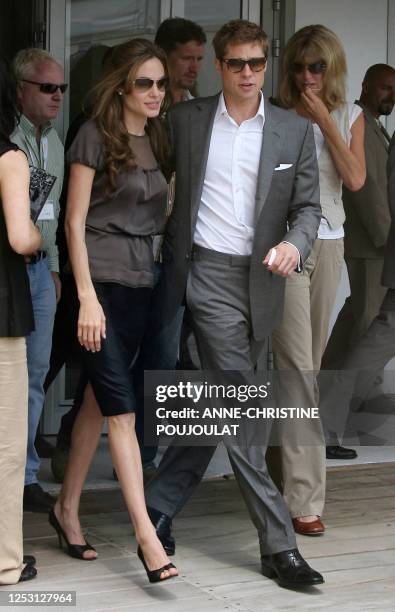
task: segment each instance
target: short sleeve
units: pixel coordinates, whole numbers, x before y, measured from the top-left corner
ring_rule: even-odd
[[[94,120],[89,120],[82,124],[67,153],[66,157],[68,164],[79,163],[97,170],[102,170],[104,166],[103,143],[103,139]]]
[[[363,112],[361,107],[358,105],[354,103],[348,103],[349,121],[349,129],[351,129],[353,125],[356,120],[360,115]]]

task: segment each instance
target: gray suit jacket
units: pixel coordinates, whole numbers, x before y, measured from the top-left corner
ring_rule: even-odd
[[[345,257],[362,258],[375,258],[382,259],[391,221],[387,193],[387,179],[386,168],[388,157],[388,143],[374,117],[362,103],[356,102],[363,108],[365,120],[365,139],[364,143],[367,175],[364,186],[358,192],[352,192],[343,186],[343,201],[346,214],[345,231]]]
[[[391,140],[389,151],[389,155],[387,167],[388,181],[388,196],[392,221],[388,239],[385,252],[385,257],[382,281],[382,285],[395,289],[395,132]]]
[[[269,249],[284,239],[292,243],[300,250],[302,262],[308,257],[316,237],[321,215],[319,200],[319,181],[315,147],[312,128],[309,122],[293,113],[276,107],[265,101],[265,120],[256,194],[256,220],[250,271],[250,298],[253,335],[258,340],[264,339],[281,320],[284,288],[284,279],[268,271],[261,262]],[[171,320],[184,298],[194,233],[204,180],[213,123],[218,103],[219,95],[198,99],[176,105],[169,114],[170,135],[174,149],[176,177],[176,191],[173,212],[168,222],[162,251],[164,266],[159,287],[163,322]],[[293,164],[287,170],[274,170],[281,164]]]

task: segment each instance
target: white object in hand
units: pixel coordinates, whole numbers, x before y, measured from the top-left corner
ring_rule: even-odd
[[[274,248],[272,248],[268,263],[268,264],[266,265],[271,266],[274,261],[276,257],[276,249]]]

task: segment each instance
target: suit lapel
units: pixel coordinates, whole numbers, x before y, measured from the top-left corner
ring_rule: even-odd
[[[369,122],[377,136],[382,146],[388,151],[389,143],[386,139],[384,134],[380,127],[371,115],[369,115],[365,114],[365,119]]]
[[[366,122],[370,125],[377,136],[382,146],[384,146],[385,150],[388,151],[389,143],[386,138],[383,132],[375,119],[368,109],[364,106],[361,102],[357,101],[358,105],[363,109]]]
[[[212,128],[216,111],[218,104],[219,94],[201,103],[198,100],[191,110],[189,118],[190,124],[190,185],[191,189],[190,194],[191,200],[191,227],[193,236],[198,210],[201,198],[208,157]]]
[[[256,211],[255,218],[258,219],[261,213],[271,186],[271,182],[273,177],[274,171],[279,159],[283,144],[283,129],[281,123],[277,120],[273,111],[273,107],[265,100],[265,121],[263,131],[263,135],[258,175],[256,197]]]

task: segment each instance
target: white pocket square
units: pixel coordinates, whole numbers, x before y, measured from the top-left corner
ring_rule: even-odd
[[[291,167],[292,167],[293,164],[280,164],[273,170],[277,171],[281,170],[285,170]]]

